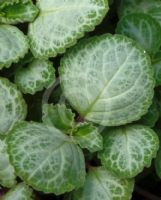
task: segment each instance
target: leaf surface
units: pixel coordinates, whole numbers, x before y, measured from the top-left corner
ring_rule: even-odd
[[[15,82],[16,84],[23,93],[35,94],[37,92],[43,90],[43,88],[47,88],[53,84],[55,80],[55,70],[53,66],[52,62],[46,60],[38,59],[34,59],[28,66],[23,68],[23,67],[17,69],[15,73]]]
[[[99,159],[100,157],[102,163],[106,168],[114,173],[119,177],[124,178],[130,178],[134,177],[143,170],[144,167],[150,167],[152,159],[156,157],[157,152],[159,148],[159,140],[157,134],[151,129],[145,126],[139,125],[131,125],[127,126],[118,128],[114,128],[108,131],[106,135],[104,137],[104,149],[99,154]]]
[[[80,42],[80,43],[66,53],[61,62],[59,71],[61,84],[64,94],[70,103],[84,119],[106,126],[115,126],[125,124],[137,120],[148,111],[148,109],[152,102],[154,83],[153,72],[148,55],[133,41],[125,36],[117,35],[113,36],[106,33],[105,35],[93,37]]]
[[[79,125],[77,125],[76,130],[73,134],[73,139],[82,147],[80,148],[85,148],[89,150],[90,152],[94,152],[102,150],[103,146],[103,139],[101,135],[98,130],[98,128],[89,123],[83,123]]]
[[[9,79],[3,78],[1,76],[0,81],[0,122],[0,134],[5,134],[9,132],[7,131],[10,131],[16,122],[21,121],[25,119],[27,113],[27,109],[26,104],[23,98],[21,93],[18,91],[16,86],[12,83],[7,80]]]
[[[125,35],[137,41],[139,45],[141,45],[148,53],[153,55],[154,54],[158,51],[161,45],[161,28],[158,22],[150,16],[148,14],[140,13],[134,13],[136,14],[131,14],[127,15],[120,20],[117,26],[116,32],[120,34]]]
[[[74,126],[74,120],[75,114],[71,112],[73,111],[65,106],[67,105],[62,104],[58,104],[54,105],[50,104],[44,104],[43,107],[43,116],[42,118],[44,123],[48,125],[53,126],[67,133],[71,133],[72,130]]]
[[[1,200],[33,200],[32,195],[32,190],[24,183],[19,183],[19,184],[10,190],[3,196]]]
[[[117,200],[130,200],[131,198],[132,193],[134,185],[134,180],[132,179],[120,179],[117,177],[113,175],[102,167],[98,167],[90,170],[87,176],[86,181],[83,187],[77,191],[73,192],[72,196],[69,200]]]
[[[9,66],[13,63],[17,63],[18,62],[20,58],[24,57],[28,50],[28,43],[27,39],[24,35],[17,27],[9,25],[2,25],[1,23],[0,28],[0,45],[1,43],[0,50],[1,51],[0,58],[0,69],[2,69],[4,67],[11,67]]]
[[[8,188],[12,187],[16,184],[16,180],[15,171],[13,167],[10,163],[9,158],[9,154],[8,156],[7,150],[6,141],[0,139],[0,159],[1,157],[0,164],[0,185],[1,185]]]
[[[53,127],[34,122],[23,122],[16,125],[10,133],[8,140],[8,150],[10,157],[12,163],[18,176],[28,184],[36,190],[41,191],[45,193],[53,193],[57,195],[79,188],[84,183],[85,177],[85,168],[84,157],[82,152],[80,148],[72,142],[70,138],[61,132],[57,129]]]
[[[107,0],[71,0],[67,1],[63,0],[38,0],[37,5],[40,10],[40,14],[34,22],[30,24],[29,29],[29,35],[32,53],[37,57],[51,57],[55,56],[60,53],[64,53],[67,48],[75,44],[77,40],[83,36],[85,32],[92,31],[96,25],[100,23],[108,10],[108,5]]]
[[[28,22],[32,22],[35,18],[37,15],[39,11],[37,7],[33,4],[31,0],[29,0],[25,2],[19,1],[21,2],[14,3],[10,5],[10,4],[6,6],[2,9],[0,11],[0,16],[1,14],[0,21],[1,23],[10,24],[14,24]]]

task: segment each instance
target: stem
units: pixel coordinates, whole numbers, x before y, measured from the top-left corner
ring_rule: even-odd
[[[144,190],[141,188],[137,186],[135,186],[135,189],[136,193],[140,194],[141,196],[146,197],[147,200],[161,200],[161,197],[156,196],[145,190]]]

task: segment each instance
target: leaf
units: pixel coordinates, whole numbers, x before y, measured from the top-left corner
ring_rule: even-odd
[[[2,187],[6,187],[8,188],[13,187],[16,183],[16,179],[15,172],[13,167],[10,163],[9,158],[9,156],[7,152],[7,149],[5,140],[1,140],[0,138],[0,159],[1,157],[0,166],[0,185],[4,186]]]
[[[29,34],[31,49],[35,57],[55,57],[57,54],[64,53],[67,48],[75,44],[77,40],[82,37],[85,33],[93,30],[95,26],[101,22],[108,10],[108,5],[107,0],[74,0],[67,1],[61,0],[39,0],[37,5],[40,10],[40,14],[34,22],[30,24],[29,29]]]
[[[39,11],[37,7],[33,4],[31,0],[29,0],[25,3],[21,2],[16,3],[12,5],[5,6],[4,8],[0,10],[1,16],[0,21],[1,23],[12,24],[27,22],[32,22],[36,17]]]
[[[13,5],[13,4],[21,2],[24,3],[28,2],[30,0],[0,0],[0,9],[4,8],[6,6]]]
[[[32,195],[32,190],[24,183],[19,183],[18,185],[13,188],[3,196],[1,200],[33,200]]]
[[[11,67],[9,66],[13,63],[17,63],[18,62],[20,58],[24,57],[28,50],[28,44],[27,39],[24,35],[17,27],[9,25],[0,25],[0,41],[1,45],[0,64],[0,69],[2,69],[4,67]]]
[[[0,122],[0,134],[5,134],[10,130],[11,130],[15,123],[17,122],[25,119],[27,112],[26,104],[20,92],[18,91],[16,86],[12,83],[7,80],[9,79],[3,78],[1,76],[0,81]]]
[[[159,61],[153,64],[154,70],[154,74],[156,82],[156,87],[161,85],[161,61]]]
[[[139,124],[145,125],[150,127],[154,127],[159,118],[159,112],[157,102],[155,98],[154,99],[152,105],[150,106],[148,111],[146,115],[143,116],[139,122],[141,123]]]
[[[70,138],[58,130],[53,127],[34,122],[21,122],[14,127],[10,133],[7,139],[8,145],[8,151],[10,156],[11,162],[15,168],[16,174],[29,185],[33,187],[36,190],[41,191],[45,193],[53,193],[57,195],[79,188],[84,183],[85,177],[85,168],[84,157],[82,152],[80,148],[73,143]]]
[[[34,59],[28,66],[23,68],[23,67],[17,69],[15,73],[15,82],[20,90],[24,93],[34,94],[39,91],[43,90],[43,88],[47,88],[52,85],[55,80],[55,70],[53,66],[52,62],[46,60],[38,59]]]
[[[118,35],[113,35],[105,34],[105,35],[93,37],[80,42],[79,44],[69,50],[61,61],[59,72],[60,74],[60,80],[62,89],[65,96],[73,107],[77,110],[80,115],[87,120],[106,126],[115,126],[125,124],[137,120],[148,111],[148,109],[151,104],[153,95],[154,81],[152,67],[148,55],[132,40],[124,36]]]
[[[67,133],[71,133],[72,130],[74,126],[74,119],[75,115],[72,111],[72,110],[66,107],[66,105],[62,104],[58,104],[54,105],[50,104],[44,104],[43,107],[43,115],[42,119],[45,124],[48,125],[53,126]]]
[[[155,54],[159,49],[161,45],[161,28],[158,22],[150,16],[146,14],[140,13],[137,13],[133,14],[127,15],[120,20],[117,26],[116,32],[120,34],[125,35],[135,40],[150,54]]]
[[[103,139],[100,133],[99,133],[97,128],[91,124],[87,123],[82,123],[77,125],[76,130],[73,134],[73,138],[77,144],[78,144],[82,147],[80,148],[87,148],[90,152],[94,153],[93,152],[99,151],[103,149]]]
[[[87,176],[86,181],[83,187],[77,191],[73,192],[72,196],[69,200],[117,200],[130,200],[131,198],[134,185],[134,180],[132,179],[127,180],[125,179],[120,179],[109,172],[102,167],[98,167],[98,168],[91,168]]]
[[[130,125],[125,127],[115,128],[111,129],[104,138],[104,149],[99,154],[99,159],[100,157],[102,163],[106,168],[112,172],[114,172],[118,177],[125,178],[131,178],[135,176],[140,173],[143,169],[145,167],[150,167],[152,159],[155,158],[159,147],[159,142],[157,134],[151,129],[145,126],[139,125]]]
[[[155,162],[155,170],[159,178],[161,178],[161,130],[156,130],[160,141],[160,145],[159,150],[156,157]]]
[[[122,0],[122,3],[118,10],[118,13],[120,18],[128,14],[135,13],[145,13],[149,15],[155,19],[155,20],[159,22],[160,26],[161,24],[161,11],[160,13],[161,7],[161,1],[159,0],[127,0]]]

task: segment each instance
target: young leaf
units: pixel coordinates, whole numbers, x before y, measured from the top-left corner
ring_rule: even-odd
[[[36,190],[41,191],[45,193],[53,193],[57,195],[79,188],[84,183],[85,177],[85,168],[84,157],[82,152],[80,148],[72,142],[70,138],[61,132],[57,129],[53,127],[34,122],[20,122],[13,128],[8,137],[8,151],[10,156],[11,162],[15,168],[17,175],[29,185],[30,185]]]
[[[53,126],[67,133],[72,131],[72,130],[74,126],[74,119],[75,115],[72,111],[72,110],[68,108],[63,104],[51,105],[53,104],[44,104],[43,107],[43,116],[42,118],[43,122],[47,125]]]
[[[20,58],[24,57],[28,50],[28,44],[27,39],[24,35],[17,27],[9,25],[0,25],[0,39],[1,47],[0,62],[0,69],[2,69],[4,67],[10,67],[11,64],[14,63],[18,62]]]
[[[152,105],[150,106],[148,112],[140,119],[139,123],[143,125],[149,126],[150,127],[154,127],[159,118],[159,112],[157,102],[155,98],[154,99]]]
[[[152,100],[153,95],[154,81],[152,67],[150,64],[150,60],[147,54],[132,40],[124,36],[118,35],[113,36],[106,34],[101,36],[95,37],[82,41],[75,47],[69,50],[61,61],[60,74],[60,78],[61,84],[64,94],[71,104],[80,114],[83,117],[87,120],[106,126],[113,126],[125,124],[137,120],[147,112]]]
[[[161,28],[158,22],[150,16],[146,14],[140,13],[137,13],[133,14],[127,15],[121,19],[117,26],[116,32],[127,36],[135,40],[150,54],[155,54],[159,49],[161,45]]]
[[[161,7],[161,1],[159,0],[127,0],[122,0],[122,3],[118,10],[118,13],[120,18],[128,14],[135,13],[145,13],[149,15],[155,19],[155,20],[159,22],[160,26],[161,24],[161,11],[160,13]]]
[[[27,22],[32,22],[35,18],[37,15],[39,11],[37,7],[33,4],[31,0],[29,0],[25,3],[21,2],[16,3],[12,5],[5,6],[4,8],[0,10],[1,18],[0,16],[0,21],[1,23],[12,24]]]
[[[118,177],[125,178],[131,178],[135,176],[142,171],[144,167],[149,167],[151,164],[152,159],[155,158],[159,147],[159,142],[157,134],[151,129],[145,126],[137,125],[130,125],[125,127],[115,128],[111,129],[104,138],[104,148],[99,154],[99,158],[100,158],[103,165],[109,170],[115,173]]]
[[[34,59],[27,67],[22,68],[22,67],[17,69],[15,73],[15,82],[20,90],[24,93],[34,94],[38,91],[40,91],[44,88],[47,88],[52,85],[52,84],[55,80],[55,71],[52,62],[45,60],[38,59]]]
[[[3,196],[1,200],[33,200],[32,195],[32,190],[24,183],[19,183],[18,185],[13,188]]]
[[[84,186],[80,189],[72,193],[70,200],[118,200],[130,200],[131,198],[134,185],[134,180],[132,179],[127,180],[125,179],[120,179],[109,172],[102,167],[101,167],[91,169],[90,170],[87,176]]]
[[[16,86],[12,83],[8,81],[8,80],[4,78],[0,78],[0,119],[0,134],[5,134],[10,130],[12,129],[13,125],[17,122],[25,119],[27,111],[26,104],[20,92],[18,91]]]
[[[73,134],[73,138],[77,144],[78,143],[81,147],[82,148],[87,148],[90,152],[94,152],[102,150],[103,146],[103,139],[101,135],[98,131],[98,129],[91,124],[89,123],[83,123],[79,125],[77,125],[76,130]]]
[[[0,159],[1,157],[0,164],[0,185],[1,185],[8,188],[13,187],[16,183],[16,179],[15,172],[13,167],[10,163],[9,158],[9,156],[7,152],[6,141],[0,139]]]
[[[108,10],[108,5],[107,0],[80,0],[82,1],[76,0],[65,1],[63,0],[39,0],[37,4],[38,8],[40,9],[40,13],[38,17],[34,22],[30,24],[29,29],[29,35],[30,39],[31,49],[33,53],[36,57],[52,57],[57,55],[57,54],[65,52],[65,49],[75,44],[77,40],[85,34],[83,33],[93,30],[95,26],[101,22]]]

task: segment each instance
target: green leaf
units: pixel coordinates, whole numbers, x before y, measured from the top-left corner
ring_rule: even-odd
[[[15,82],[20,90],[24,93],[34,94],[38,91],[40,91],[44,89],[42,88],[47,88],[51,86],[54,83],[55,79],[55,70],[53,66],[52,62],[45,60],[38,59],[34,59],[28,66],[23,68],[23,67],[17,69],[15,73]]]
[[[66,105],[62,104],[58,104],[54,105],[50,104],[44,104],[43,107],[43,115],[42,119],[45,124],[48,125],[53,126],[67,133],[71,133],[72,130],[74,126],[74,119],[75,115],[72,111],[72,110],[66,107]]]
[[[12,24],[27,22],[32,22],[36,17],[39,11],[37,7],[32,3],[33,2],[29,0],[25,3],[21,2],[6,6],[2,9],[0,11],[1,15],[0,20],[1,23]]]
[[[77,125],[76,130],[73,134],[73,138],[76,142],[77,143],[82,147],[80,148],[87,148],[90,152],[94,152],[99,151],[103,149],[103,139],[101,135],[96,127],[89,123],[82,123]]]
[[[0,166],[0,185],[1,185],[8,188],[13,187],[16,183],[16,179],[15,172],[13,167],[10,163],[9,158],[9,154],[8,156],[7,150],[6,141],[0,139],[0,159],[1,157]]]
[[[12,5],[16,3],[20,3],[21,1],[21,3],[25,3],[29,1],[30,0],[0,0],[0,9],[4,8],[6,6]]]
[[[29,29],[29,34],[31,49],[35,57],[54,57],[60,53],[64,53],[67,48],[75,44],[77,40],[82,37],[85,33],[93,30],[95,26],[101,22],[108,10],[108,5],[107,0],[74,0],[67,1],[61,0],[39,0],[37,5],[40,10],[40,14],[34,22],[30,24]]]
[[[140,13],[137,13],[133,14],[127,15],[120,20],[117,26],[116,32],[127,36],[135,40],[150,54],[155,54],[159,49],[161,45],[161,28],[158,22],[150,16],[146,14]]]
[[[11,67],[9,66],[13,63],[17,63],[18,62],[20,58],[24,57],[28,50],[28,43],[27,39],[24,35],[17,27],[9,25],[0,25],[0,45],[1,43],[0,50],[0,69],[2,69],[4,67]]]
[[[156,172],[159,178],[160,177],[161,179],[161,147],[160,147],[158,152],[157,155],[157,156],[155,160],[155,166]],[[159,129],[158,133],[160,140],[161,138],[161,132]]]
[[[118,177],[125,178],[130,178],[134,177],[142,171],[144,167],[150,167],[152,159],[155,158],[159,147],[159,140],[157,134],[151,129],[145,126],[139,125],[131,125],[127,126],[118,128],[114,128],[108,131],[106,136],[104,136],[104,149],[99,154],[99,159],[100,157],[102,163],[106,168],[112,172],[114,172]]]
[[[156,82],[156,87],[159,86],[161,86],[161,61],[159,61],[153,64],[154,70],[154,74]]]
[[[24,183],[19,183],[18,185],[13,188],[3,196],[1,200],[33,200],[32,195],[32,190]]]
[[[61,61],[59,72],[60,72],[60,81],[64,94],[70,103],[84,119],[106,126],[115,126],[125,124],[137,120],[148,111],[148,109],[152,102],[154,83],[153,72],[148,55],[132,40],[124,36],[118,35],[113,35],[105,34],[105,35],[93,37],[80,42],[79,44],[69,50]]]
[[[10,82],[5,78],[0,78],[0,119],[0,134],[5,134],[10,130],[11,130],[15,123],[17,122],[25,119],[27,112],[26,104],[21,94],[17,89],[17,88],[14,84]]]
[[[145,125],[150,127],[154,127],[159,118],[159,112],[157,102],[155,98],[154,99],[152,105],[150,106],[148,112],[147,111],[146,115],[143,116],[139,122],[140,124]]]
[[[74,144],[70,138],[57,129],[53,127],[34,122],[21,122],[14,127],[10,133],[7,139],[8,145],[8,150],[10,157],[11,162],[15,169],[17,175],[29,185],[30,185],[36,190],[41,191],[45,193],[53,193],[57,195],[76,189],[83,185],[85,178],[85,167],[84,158],[83,154],[81,150],[78,146]]]
[[[161,7],[161,1],[159,0],[127,0],[122,0],[121,6],[119,7],[118,12],[120,18],[128,14],[135,13],[145,13],[151,16],[157,21],[158,21],[161,26],[161,11],[160,13]]]
[[[120,179],[109,172],[102,167],[98,167],[98,168],[91,168],[87,176],[84,186],[80,189],[74,192],[71,196],[70,200],[130,200],[131,198],[134,185],[134,180],[132,179],[127,180],[125,179]]]

